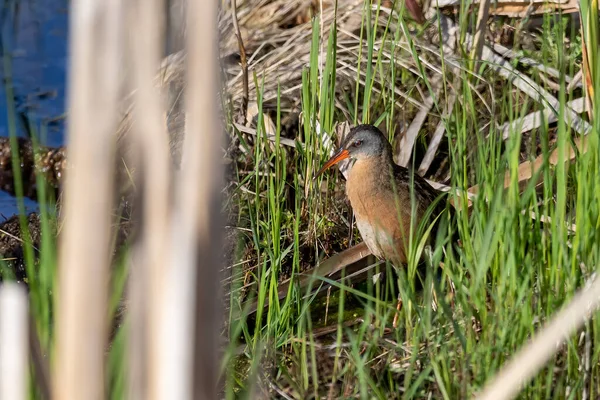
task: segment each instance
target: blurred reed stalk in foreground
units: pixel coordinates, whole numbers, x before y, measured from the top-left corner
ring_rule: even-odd
[[[0,286],[0,399],[24,400],[28,398],[27,394],[28,356],[28,303],[26,290],[21,284],[3,282]]]
[[[163,319],[157,314],[165,298],[162,284],[168,265],[167,257],[169,234],[169,203],[171,168],[169,157],[169,142],[165,120],[165,105],[153,82],[162,56],[162,46],[165,39],[164,21],[161,14],[164,9],[164,1],[158,0],[147,1],[139,0],[130,2],[128,12],[129,26],[136,26],[129,35],[130,43],[128,64],[132,73],[130,77],[135,93],[134,120],[130,142],[134,150],[132,163],[136,172],[137,200],[135,204],[139,235],[134,245],[131,265],[129,320],[131,324],[128,343],[129,367],[129,398],[140,400],[150,398],[150,393],[156,394],[156,390],[150,390],[149,385],[159,382],[161,376],[157,334]]]
[[[134,121],[131,133],[125,142],[132,147],[127,160],[135,185],[134,209],[136,238],[131,254],[128,309],[127,394],[132,399],[190,399],[215,398],[217,386],[217,331],[221,324],[218,317],[220,237],[219,200],[222,172],[220,164],[222,129],[218,122],[217,45],[216,34],[217,2],[192,2],[186,6],[189,30],[187,46],[186,133],[181,169],[175,172],[170,159],[164,97],[154,82],[165,47],[165,4],[162,0],[122,2],[118,0],[88,0],[73,3],[71,34],[70,118],[68,142],[71,165],[67,175],[60,263],[56,360],[53,379],[56,399],[104,398],[106,355],[108,341],[107,300],[109,278],[111,223],[113,218],[115,170],[116,131],[119,118],[119,96],[131,89],[135,91]]]
[[[105,354],[108,332],[108,291],[115,149],[115,134],[118,124],[118,110],[123,30],[123,10],[120,0],[88,0],[71,3],[70,48],[71,52],[68,100],[69,113],[68,142],[70,165],[66,174],[63,216],[63,229],[61,233],[58,276],[56,344],[53,377],[53,392],[56,399],[105,399]]]

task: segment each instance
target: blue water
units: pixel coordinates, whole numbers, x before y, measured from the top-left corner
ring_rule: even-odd
[[[6,19],[2,27],[3,42],[11,55],[14,90],[14,99],[18,114],[22,113],[40,129],[40,138],[43,144],[54,147],[64,144],[65,85],[67,73],[68,27],[68,0],[28,0],[17,2],[18,7],[14,16]],[[17,213],[17,200],[7,193],[0,191],[0,221]],[[0,94],[0,136],[8,136],[8,128],[7,99],[4,84],[0,82],[2,90]],[[37,204],[25,198],[25,204],[28,211],[37,211]],[[18,135],[25,136],[26,129],[20,118],[17,123]],[[5,73],[3,65],[0,72],[4,83]]]

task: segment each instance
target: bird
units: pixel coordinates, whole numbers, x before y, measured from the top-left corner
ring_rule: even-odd
[[[411,225],[415,235],[420,224],[424,221],[426,230],[434,222],[428,238],[434,237],[441,218],[437,218],[446,208],[444,202],[438,200],[442,194],[431,186],[424,178],[408,169],[394,163],[391,144],[377,127],[367,124],[361,124],[351,129],[335,153],[315,175],[315,179],[329,168],[343,160],[349,159],[352,164],[347,176],[346,193],[353,211],[358,229],[364,242],[375,257],[389,261],[394,267],[399,268],[408,262]]]
[[[436,190],[421,176],[413,173],[408,169],[394,163],[391,144],[379,129],[373,125],[363,124],[355,127],[348,133],[337,151],[314,176],[313,180],[317,179],[324,171],[343,160],[349,159],[353,164],[348,173],[346,185],[346,190],[363,242],[329,258],[313,269],[312,276],[326,276],[348,265],[348,260],[357,261],[364,256],[365,245],[376,258],[389,261],[397,270],[407,263],[411,226],[417,231],[420,223],[425,221],[425,229],[432,223],[429,239],[436,234],[441,219],[437,218],[446,208],[444,202],[440,201],[443,194]],[[290,279],[278,289],[278,296],[280,300],[289,294]],[[311,276],[302,276],[297,283],[302,287],[311,282]],[[255,299],[249,308],[250,313],[257,311],[259,303]],[[396,309],[400,312],[401,300],[399,295]],[[394,317],[393,326],[396,328],[398,313]],[[454,208],[447,208],[451,216]]]

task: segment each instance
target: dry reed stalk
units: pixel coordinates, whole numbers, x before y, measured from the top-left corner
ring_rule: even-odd
[[[486,31],[490,5],[490,0],[484,0],[479,3],[479,8],[477,18],[476,32],[475,33],[473,42],[472,57],[474,62],[478,62],[481,58],[484,44],[485,40],[484,36]],[[476,70],[480,68],[472,68]]]
[[[108,328],[107,311],[110,247],[115,135],[117,130],[121,60],[122,26],[122,8],[119,0],[89,0],[72,3],[71,26],[71,61],[69,83],[70,120],[68,132],[69,155],[72,166],[66,173],[63,231],[60,243],[55,363],[54,368],[53,392],[57,399],[105,399],[104,367]]]
[[[216,210],[220,206],[214,197],[220,193],[220,162],[222,130],[217,122],[218,111],[218,90],[216,66],[217,53],[216,28],[216,2],[190,2],[188,6],[188,54],[186,100],[186,134],[181,169],[176,183],[172,221],[169,227],[169,258],[164,269],[162,290],[156,311],[158,319],[156,347],[158,364],[155,380],[150,382],[155,399],[216,399],[218,328],[216,307],[219,282],[217,260],[220,253],[219,233],[215,230]]]
[[[519,63],[536,69],[556,79],[563,77],[565,81],[571,85],[581,87],[582,85],[578,82],[573,83],[574,79],[569,76],[550,66],[544,64],[531,58],[523,56],[520,52],[515,51],[498,43],[490,43],[494,51],[504,58],[507,59],[517,59]]]
[[[28,325],[28,302],[27,293],[20,284],[6,282],[0,285],[0,399],[23,400],[28,398]]]
[[[544,365],[556,352],[557,347],[565,341],[578,329],[583,326],[585,322],[600,306],[600,279],[594,277],[574,297],[568,305],[561,311],[520,351],[515,355],[487,385],[477,399],[482,400],[500,400],[514,398],[522,388]]]
[[[166,32],[167,46],[167,54],[172,54],[181,51],[185,45],[185,29],[187,2],[186,0],[170,0],[167,2],[168,10],[168,19]]]
[[[156,398],[157,393],[148,390],[149,383],[159,379],[161,361],[155,349],[157,345],[155,336],[161,322],[153,311],[160,307],[162,278],[167,260],[166,255],[169,233],[165,228],[169,222],[169,201],[171,168],[164,102],[155,83],[156,72],[160,65],[165,41],[164,0],[139,0],[131,3],[128,26],[135,27],[130,34],[133,72],[133,80],[135,87],[131,143],[133,150],[133,162],[136,169],[136,181],[141,183],[139,187],[137,207],[142,208],[136,211],[140,217],[138,242],[135,244],[131,266],[130,295],[131,303],[130,307],[131,329],[129,336],[129,398],[136,399]]]
[[[199,268],[196,276],[195,311],[196,318],[194,342],[194,399],[217,399],[217,383],[219,366],[218,355],[222,312],[220,280],[222,237],[221,203],[220,194],[224,183],[222,163],[224,131],[222,124],[219,102],[219,90],[217,61],[219,52],[217,32],[216,3],[208,7],[199,2],[192,2],[189,23],[192,38],[189,42],[190,60],[188,78],[190,90],[187,97],[187,106],[186,147],[183,154],[184,170],[182,177],[181,196],[182,204],[187,204],[198,211],[195,221],[192,221],[194,228],[193,242],[195,254],[194,264]]]

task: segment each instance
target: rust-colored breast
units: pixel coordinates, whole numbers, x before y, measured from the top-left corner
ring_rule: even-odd
[[[377,159],[357,160],[349,173],[346,189],[355,215],[358,228],[364,241],[375,256],[388,260],[396,265],[406,263],[406,249],[409,241],[411,217],[411,207],[408,183],[395,181],[393,185],[389,184],[392,174],[379,164]],[[417,213],[420,220],[420,213]]]

